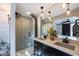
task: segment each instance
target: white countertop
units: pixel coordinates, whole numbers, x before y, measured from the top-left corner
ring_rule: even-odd
[[[57,38],[56,39],[52,41],[49,39],[45,39],[35,38],[35,41],[37,41],[47,45],[51,47],[55,48],[59,50],[67,53],[74,56],[79,56],[79,41],[71,41],[70,40],[69,45],[71,45],[75,46],[75,50],[71,50],[67,48],[62,47],[54,44],[54,43],[58,42],[62,42],[62,40]]]

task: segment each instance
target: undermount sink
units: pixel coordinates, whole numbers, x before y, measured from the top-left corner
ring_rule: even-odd
[[[75,50],[75,46],[64,43],[58,42],[57,42],[53,44],[66,48],[71,50]]]

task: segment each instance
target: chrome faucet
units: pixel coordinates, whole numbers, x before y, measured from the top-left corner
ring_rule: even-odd
[[[69,41],[68,37],[64,38],[63,39],[64,44],[65,43],[69,43]]]

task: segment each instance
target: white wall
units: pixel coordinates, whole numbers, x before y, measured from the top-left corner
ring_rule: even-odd
[[[38,22],[37,20],[38,26],[38,37],[41,37],[41,32],[42,28],[41,23],[42,25],[40,16],[36,17],[38,18]]]
[[[47,35],[48,33],[48,29],[51,28],[51,23],[47,23],[43,25],[42,28],[42,35]]]
[[[4,42],[8,42],[9,44],[9,26],[8,21],[8,17],[6,13],[7,12],[1,11],[0,12],[0,41],[3,40]]]
[[[15,20],[15,15],[16,5],[17,4],[13,3],[11,5],[11,13],[10,11],[11,15],[10,28],[10,44],[11,42],[10,48],[11,46],[10,54],[11,56],[15,56],[15,48],[16,50],[15,45],[16,45],[15,40],[16,42],[15,37],[15,25],[16,21]]]

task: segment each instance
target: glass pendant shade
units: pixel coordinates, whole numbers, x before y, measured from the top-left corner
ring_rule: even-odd
[[[70,15],[70,10],[68,10],[67,13],[67,15]]]

